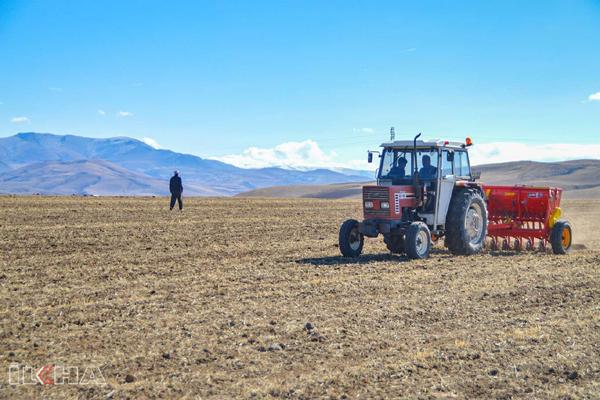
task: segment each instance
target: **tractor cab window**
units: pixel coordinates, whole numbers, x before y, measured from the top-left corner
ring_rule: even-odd
[[[417,150],[417,155],[419,171],[419,179],[422,181],[428,181],[437,179],[438,161],[438,150],[434,148],[433,149],[421,150]]]
[[[442,175],[443,177],[451,175],[454,175],[453,168],[453,160],[454,152],[448,151],[449,150],[444,150],[442,156]]]
[[[386,148],[383,153],[378,179],[391,180],[393,185],[405,184],[409,184],[412,182],[412,178],[413,158],[413,154],[411,150],[401,149]]]
[[[466,151],[457,151],[455,154],[455,173],[457,177],[470,178],[471,174],[469,162],[468,155]]]

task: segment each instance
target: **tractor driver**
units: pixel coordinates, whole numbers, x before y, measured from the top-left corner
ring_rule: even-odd
[[[426,155],[424,155],[422,159],[423,167],[420,169],[419,174],[419,178],[422,180],[429,180],[436,179],[437,177],[437,168],[431,165],[431,160],[430,156]]]
[[[388,178],[395,179],[404,179],[406,175],[405,168],[407,164],[407,162],[406,158],[402,157],[400,157],[397,161],[396,165],[393,166],[390,170],[387,176]]]

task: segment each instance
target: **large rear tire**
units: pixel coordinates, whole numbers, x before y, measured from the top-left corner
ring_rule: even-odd
[[[398,235],[384,234],[384,242],[390,252],[396,254],[400,254],[405,253],[405,239],[403,235]]]
[[[487,208],[480,191],[472,189],[458,189],[454,193],[450,204],[446,221],[446,244],[453,255],[471,255],[479,253],[483,249],[487,230]]]
[[[342,224],[339,234],[339,247],[343,256],[348,257],[357,257],[361,254],[364,242],[364,237],[358,230],[359,222],[353,219],[349,219]]]
[[[557,220],[552,228],[550,235],[550,241],[552,249],[555,254],[566,254],[569,252],[572,242],[572,232],[571,227],[569,222],[565,220]]]
[[[406,233],[405,242],[406,253],[410,259],[424,259],[428,257],[431,245],[431,234],[426,224],[422,222],[413,222],[409,227]]]

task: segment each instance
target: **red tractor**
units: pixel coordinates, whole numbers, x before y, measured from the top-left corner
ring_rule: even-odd
[[[339,232],[339,246],[342,254],[347,257],[356,257],[361,254],[365,236],[376,237],[382,233],[387,248],[393,253],[404,253],[411,259],[428,258],[431,243],[443,237],[445,246],[455,255],[472,255],[480,252],[486,246],[486,235],[490,236],[492,249],[497,249],[502,239],[502,249],[508,249],[513,237],[515,250],[534,248],[534,238],[539,240],[539,249],[545,250],[549,242],[555,254],[566,254],[571,246],[571,228],[568,222],[559,220],[561,189],[553,188],[533,188],[522,186],[484,186],[476,181],[479,177],[471,171],[467,148],[473,144],[468,137],[465,143],[440,140],[418,140],[420,133],[411,141],[391,140],[382,144],[383,149],[377,176],[377,186],[363,186],[363,202],[364,220],[360,222],[351,219],[344,222]],[[368,152],[368,161],[372,162],[374,152]]]

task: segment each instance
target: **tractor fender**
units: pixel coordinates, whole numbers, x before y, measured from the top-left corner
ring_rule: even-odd
[[[481,194],[483,198],[484,197],[484,193],[483,186],[480,182],[462,181],[458,181],[455,183],[455,187],[466,187],[472,189],[478,190]]]

